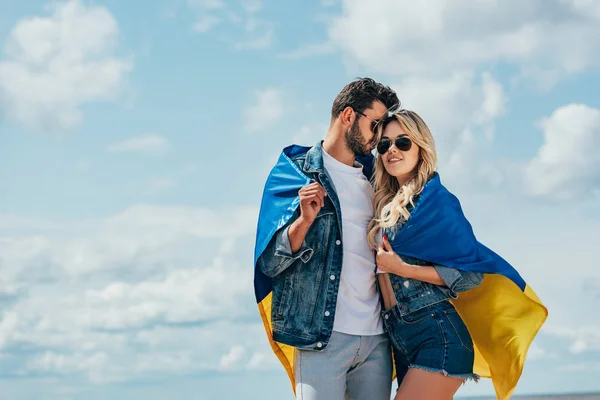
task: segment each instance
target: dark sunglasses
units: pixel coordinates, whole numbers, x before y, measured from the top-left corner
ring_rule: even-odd
[[[406,136],[398,136],[393,142],[397,149],[401,151],[406,151],[410,150],[412,146],[412,142],[410,138]],[[386,153],[390,149],[392,145],[392,141],[388,138],[382,138],[377,145],[377,152],[382,155]]]
[[[367,119],[371,120],[371,129],[375,134],[378,124],[383,120],[380,120],[374,119],[359,111],[355,110],[355,112],[362,116],[367,118]]]

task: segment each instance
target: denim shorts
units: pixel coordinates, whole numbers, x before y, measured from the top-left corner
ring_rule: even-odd
[[[478,380],[479,376],[473,373],[474,352],[472,339],[464,323],[452,304],[448,301],[442,301],[410,313],[403,312],[399,304],[382,313],[384,324],[394,350],[394,361],[396,368],[398,383],[400,385],[409,368],[417,368],[434,372],[439,372],[445,375],[466,380]]]

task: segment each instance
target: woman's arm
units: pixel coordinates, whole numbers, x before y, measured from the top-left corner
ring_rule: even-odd
[[[405,262],[395,253],[395,257],[386,257],[383,259],[378,251],[377,258],[377,264],[379,269],[384,272],[392,273],[399,276],[407,278],[419,280],[440,286],[446,286],[445,282],[441,278],[436,269],[432,266],[422,266],[412,265]]]
[[[457,292],[467,291],[480,285],[483,280],[484,274],[475,272],[460,271],[439,265],[425,266],[412,265],[405,262],[395,253],[386,237],[384,237],[383,244],[378,249],[376,262],[381,271],[392,273],[396,275],[426,282],[447,288],[451,291],[452,297],[457,297]]]
[[[405,262],[395,253],[386,237],[383,240],[383,245],[380,245],[377,252],[376,261],[379,269],[384,272],[392,273],[399,276],[418,280],[441,286],[445,286],[446,285],[435,268],[432,266],[418,266],[409,264]]]

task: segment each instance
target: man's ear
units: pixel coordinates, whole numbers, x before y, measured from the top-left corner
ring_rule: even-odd
[[[356,119],[356,114],[352,107],[347,107],[339,114],[340,122],[345,126],[351,126],[354,122],[355,117]]]

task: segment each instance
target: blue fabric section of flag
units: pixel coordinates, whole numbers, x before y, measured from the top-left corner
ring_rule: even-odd
[[[439,175],[437,173],[425,186],[419,199],[409,218],[390,243],[396,253],[421,259],[432,263],[466,271],[501,274],[515,283],[521,290],[525,290],[526,283],[512,266],[497,254],[476,240],[470,224],[464,215],[458,199],[442,185]]]
[[[257,260],[262,253],[277,230],[286,224],[292,216],[299,204],[298,190],[311,181],[290,159],[308,151],[310,147],[292,145],[284,149],[269,176],[265,185],[259,214],[255,245],[254,258],[255,274],[254,278],[255,294],[258,304],[272,291],[271,279],[263,274],[257,266]]]

